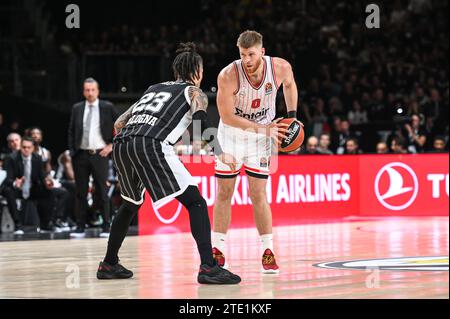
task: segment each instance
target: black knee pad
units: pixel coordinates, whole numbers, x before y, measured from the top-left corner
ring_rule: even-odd
[[[206,202],[202,196],[201,195],[197,187],[193,186],[189,186],[182,194],[176,197],[183,205],[184,206],[189,210],[190,207],[202,207],[207,208],[207,206]]]

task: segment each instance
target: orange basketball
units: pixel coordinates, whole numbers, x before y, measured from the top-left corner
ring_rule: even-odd
[[[280,121],[281,123],[285,123],[289,125],[285,140],[284,138],[279,145],[278,151],[282,152],[291,152],[297,150],[302,144],[304,140],[304,132],[303,128],[298,120],[294,118],[285,118]]]

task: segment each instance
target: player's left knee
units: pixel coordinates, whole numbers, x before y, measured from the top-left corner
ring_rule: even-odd
[[[263,203],[267,202],[267,196],[265,190],[250,190],[249,194],[251,200],[253,204]]]

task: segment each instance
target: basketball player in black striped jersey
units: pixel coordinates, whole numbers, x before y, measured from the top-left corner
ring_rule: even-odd
[[[281,58],[266,56],[261,34],[255,31],[248,30],[240,34],[237,44],[241,58],[231,63],[221,71],[218,77],[218,83],[217,104],[221,120],[219,124],[218,137],[224,151],[235,156],[237,163],[235,171],[229,169],[220,159],[216,157],[216,172],[218,187],[218,192],[214,208],[213,254],[218,263],[227,268],[224,251],[226,234],[231,222],[231,201],[235,188],[236,178],[243,166],[248,177],[249,192],[252,203],[255,221],[260,236],[262,261],[261,272],[265,274],[277,274],[279,270],[273,250],[272,217],[270,206],[267,200],[266,187],[269,171],[272,142],[279,143],[286,131],[286,126],[274,119],[275,115],[275,103],[277,90],[283,85],[283,91],[287,109],[288,117],[296,118],[298,94],[291,65],[285,60]],[[245,141],[249,141],[245,147],[239,146]]]
[[[97,272],[97,279],[120,279],[132,277],[133,273],[119,263],[118,252],[128,230],[129,224],[143,202],[145,188],[149,193],[156,208],[175,198],[183,204],[189,212],[192,235],[196,241],[201,261],[197,281],[202,284],[236,284],[241,281],[240,277],[218,266],[212,255],[211,236],[211,228],[206,203],[200,193],[194,180],[173,150],[173,146],[193,120],[200,122],[202,131],[208,128],[206,110],[209,100],[199,87],[203,76],[203,62],[201,56],[196,52],[194,43],[186,43],[179,46],[172,66],[176,81],[160,83],[150,86],[141,98],[116,120],[115,127],[117,132],[113,145],[113,160],[118,173],[121,195],[124,200],[112,224],[106,255]],[[233,169],[235,160],[232,156],[223,152],[216,140],[212,146],[216,155]]]

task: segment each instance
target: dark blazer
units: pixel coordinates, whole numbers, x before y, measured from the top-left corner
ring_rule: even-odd
[[[68,132],[68,146],[71,156],[75,155],[79,149],[82,141],[83,127],[83,121],[85,105],[85,101],[82,101],[73,105]],[[106,144],[112,143],[114,128],[114,124],[118,116],[117,112],[116,112],[112,103],[104,100],[99,100],[99,109],[100,125],[102,137]]]
[[[31,161],[31,183],[30,196],[33,197],[46,190],[45,185],[45,180],[46,174],[44,170],[44,164],[40,155],[33,153]],[[20,152],[14,152],[6,158],[5,163],[5,168],[7,172],[7,176],[3,184],[4,187],[12,187],[15,180],[24,176],[24,168],[22,156]]]

